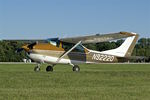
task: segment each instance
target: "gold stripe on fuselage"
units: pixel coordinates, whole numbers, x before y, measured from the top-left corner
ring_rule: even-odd
[[[36,45],[32,48],[34,49],[43,50],[48,50],[61,51],[66,51],[60,46],[58,47],[53,45],[49,43],[41,43]]]

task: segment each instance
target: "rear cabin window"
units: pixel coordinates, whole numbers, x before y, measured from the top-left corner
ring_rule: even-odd
[[[75,44],[69,43],[62,43],[62,48],[66,50],[64,51],[67,51],[71,49]],[[84,53],[85,52],[84,48],[80,45],[78,45],[74,50],[73,48],[72,52],[79,52]]]

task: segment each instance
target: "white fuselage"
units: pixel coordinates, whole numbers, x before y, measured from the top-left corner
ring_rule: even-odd
[[[35,61],[35,62],[42,63],[55,64],[56,64],[58,59],[58,57],[48,56],[43,55],[39,54],[31,53],[27,55],[29,56],[28,57]],[[61,64],[73,64],[86,63],[91,63],[89,62],[80,61],[67,59],[62,58],[58,63]]]

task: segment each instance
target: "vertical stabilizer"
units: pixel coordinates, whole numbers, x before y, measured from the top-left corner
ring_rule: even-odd
[[[131,56],[133,50],[135,46],[136,42],[138,39],[139,35],[137,33],[133,33],[133,32],[129,34],[133,35],[127,38],[126,39],[122,44],[121,46],[115,49],[104,51],[101,53],[108,54],[120,57],[127,57]]]

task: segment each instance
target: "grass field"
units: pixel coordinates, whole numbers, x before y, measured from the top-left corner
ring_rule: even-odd
[[[0,64],[0,100],[150,100],[150,64],[114,64],[89,65],[80,65],[81,71],[79,72],[72,72],[72,67],[71,67],[67,65],[58,65],[54,68],[54,72],[48,72],[50,73],[45,72],[46,65],[43,65],[40,72],[34,72],[33,69],[35,65],[29,64]]]

